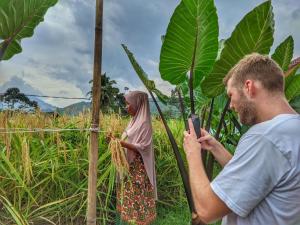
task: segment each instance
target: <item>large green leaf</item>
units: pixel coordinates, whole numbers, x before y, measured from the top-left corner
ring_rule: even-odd
[[[274,59],[279,65],[282,69],[283,71],[287,71],[289,65],[291,61],[293,56],[294,42],[292,36],[288,36],[276,49],[273,55],[272,54],[272,59]]]
[[[197,86],[194,90],[195,102],[196,108],[196,112],[200,112],[203,106],[208,105],[211,99],[207,98],[202,92],[200,86]],[[191,110],[189,106],[190,101],[189,88],[188,79],[187,79],[179,85],[178,86],[182,91],[183,98],[184,100],[185,106],[189,113],[190,113]]]
[[[298,57],[293,60],[292,61],[289,66],[288,68],[289,70],[294,68],[295,67],[299,66],[300,64],[300,57]]]
[[[216,60],[219,60],[221,56],[221,54],[225,46],[225,41],[227,40],[222,39],[219,41],[218,52]]]
[[[50,7],[56,4],[58,0],[1,0],[0,9],[0,40],[2,41],[0,44],[0,60],[8,60],[14,55],[23,51],[20,45],[21,39],[32,36],[36,27],[39,23],[43,21],[44,16],[48,9]]]
[[[210,72],[217,55],[218,47],[218,20],[215,6],[213,0],[183,0],[174,11],[167,29],[167,32],[161,49],[159,69],[163,79],[168,81],[173,84],[179,84],[185,80],[188,71],[194,71],[194,86],[199,85],[202,77]]]
[[[206,76],[201,85],[204,94],[210,97],[216,96],[220,94],[224,91],[224,86],[222,82],[223,79],[232,67],[241,59],[246,55],[251,53],[256,52],[263,54],[268,54],[273,43],[274,23],[271,1],[267,1],[256,7],[243,18],[236,27],[232,34],[230,38],[225,41],[225,46],[221,54],[220,59],[215,63],[212,73]]]
[[[300,112],[300,95],[299,95],[294,98],[289,102],[293,109],[297,111],[299,114]]]
[[[288,69],[285,73],[285,77],[287,77],[291,75],[291,73],[292,75],[295,70],[296,72],[300,65],[300,57],[299,57],[295,59],[290,63],[290,66],[289,64]]]
[[[298,66],[294,67],[290,70],[289,70],[284,74],[286,75],[285,78],[285,90],[287,90],[289,86],[293,81],[298,70],[300,66],[299,64]]]
[[[294,75],[292,80],[286,88],[285,93],[287,100],[289,101],[296,97],[296,96],[300,95],[300,74],[296,74],[298,75]]]
[[[148,90],[154,92],[161,102],[166,103],[167,103],[168,99],[168,97],[155,87],[155,85],[154,81],[148,79],[148,76],[144,71],[140,65],[139,65],[131,51],[128,49],[126,45],[122,44],[122,46],[126,53],[134,69],[141,80],[145,86]]]

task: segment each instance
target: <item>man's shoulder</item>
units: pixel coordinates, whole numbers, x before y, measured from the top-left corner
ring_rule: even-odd
[[[280,114],[272,119],[255,125],[249,129],[247,133],[244,135],[245,137],[250,136],[261,136],[261,135],[265,137],[271,141],[278,136],[280,137],[283,135],[291,135],[291,132],[298,133],[299,136],[300,128],[300,115],[298,114]]]
[[[294,157],[298,158],[299,153],[300,149],[300,137],[299,139],[300,131],[300,114],[281,114],[273,119],[256,125],[249,129],[247,133],[241,138],[240,142],[244,142],[243,146],[255,142],[255,141],[272,143],[272,151],[277,150],[286,157],[291,164],[296,164]]]

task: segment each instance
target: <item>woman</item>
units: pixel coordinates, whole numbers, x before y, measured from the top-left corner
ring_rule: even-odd
[[[155,201],[157,198],[156,182],[155,163],[152,139],[152,131],[150,111],[148,99],[148,95],[146,93],[139,91],[133,91],[125,95],[126,105],[127,112],[133,117],[122,135],[121,145],[125,148],[127,152],[126,157],[130,167],[128,176],[118,184],[117,197],[117,210],[119,214],[119,220],[117,224],[122,224],[131,223],[141,225],[146,225],[151,223],[156,217]]]

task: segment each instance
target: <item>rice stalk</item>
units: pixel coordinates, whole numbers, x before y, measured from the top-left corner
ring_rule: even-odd
[[[3,134],[4,144],[6,148],[6,154],[7,158],[10,158],[11,150],[11,134],[5,133]],[[6,129],[8,128],[8,114],[7,112],[5,113],[1,113],[0,121],[1,123],[0,122],[0,127]]]
[[[5,210],[8,211],[12,218],[14,222],[18,225],[29,225],[29,224],[19,211],[18,211],[6,197],[2,195],[0,195],[0,202],[4,207]]]
[[[123,147],[122,147],[119,139],[111,139],[110,144],[109,142],[108,148],[111,153],[111,156],[112,162],[116,169],[120,175],[121,178],[129,172],[129,165],[127,160],[125,154]]]
[[[32,165],[30,155],[30,151],[29,144],[26,138],[26,136],[24,136],[22,142],[22,159],[23,169],[24,179],[26,182],[26,184],[30,184],[31,180],[33,176]]]
[[[61,152],[63,152],[65,164],[67,161],[67,151],[65,143],[61,140],[61,137],[59,132],[56,132],[56,142],[58,155],[60,155]]]

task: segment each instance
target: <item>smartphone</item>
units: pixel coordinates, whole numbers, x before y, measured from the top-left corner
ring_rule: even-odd
[[[196,114],[192,114],[188,117],[192,119],[193,125],[198,139],[199,137],[200,139],[201,133],[201,122],[199,116],[195,115]]]

